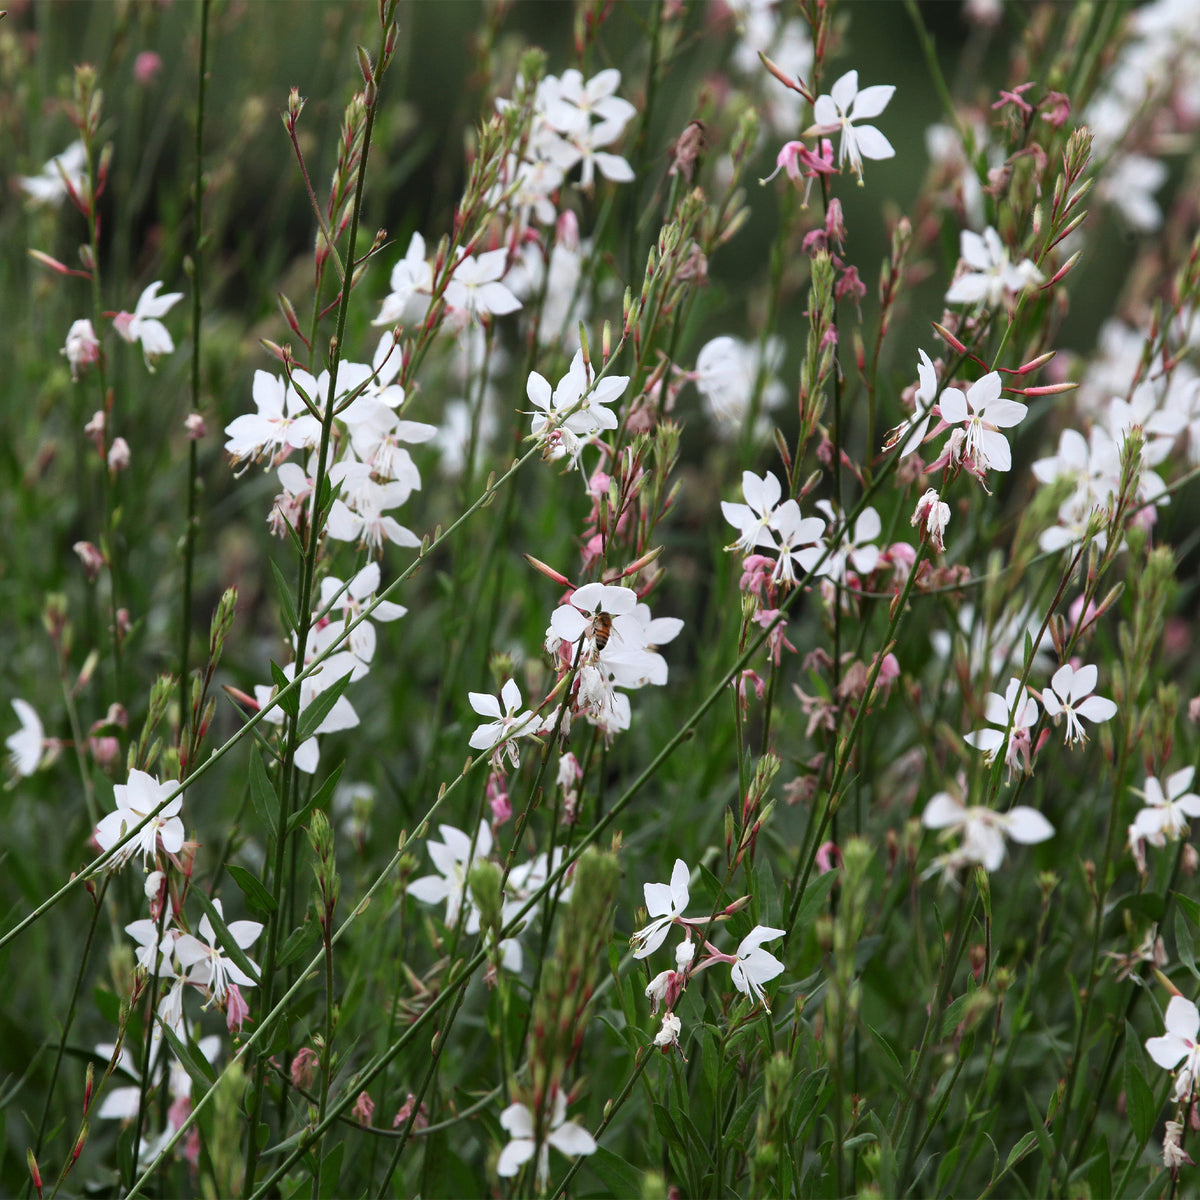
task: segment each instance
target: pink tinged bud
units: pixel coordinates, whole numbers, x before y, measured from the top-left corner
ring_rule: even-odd
[[[825,219],[825,232],[830,241],[834,241],[841,245],[847,235],[842,208],[839,200],[835,197],[830,200]]]
[[[556,242],[566,249],[573,251],[578,250],[580,242],[578,219],[573,211],[568,210],[561,213],[556,220]]]
[[[134,63],[133,72],[135,81],[139,84],[145,86],[153,82],[161,72],[163,65],[161,57],[155,51],[143,51],[137,55]]]
[[[131,626],[130,616],[127,608],[118,608],[116,615],[116,626],[117,632],[122,638],[129,633]]]
[[[965,344],[961,342],[958,338],[942,325],[937,322],[931,323],[936,334],[951,348],[957,352],[964,354],[968,352]]]
[[[117,473],[128,468],[131,457],[129,445],[123,437],[116,437],[113,442],[108,453],[107,463],[110,472]]]
[[[841,865],[842,861],[842,854],[838,846],[833,841],[827,841],[818,848],[815,861],[819,873],[823,874]]]
[[[94,582],[105,565],[105,558],[94,544],[85,541],[81,541],[74,544],[73,549],[82,563],[88,578],[89,582]]]
[[[887,653],[882,661],[877,678],[877,686],[884,687],[890,686],[901,674],[898,661],[893,653]]]
[[[95,363],[99,359],[100,345],[90,320],[82,319],[74,322],[68,332],[65,345],[61,353],[66,356],[71,367],[73,381],[77,380],[81,370]]]
[[[131,333],[132,323],[134,319],[134,314],[123,310],[114,317],[113,321],[114,329],[122,339],[128,342],[132,342],[136,340]]]
[[[356,1100],[352,1110],[352,1114],[362,1125],[372,1125],[375,1104],[368,1092],[362,1091]]]
[[[108,767],[116,761],[120,751],[120,743],[116,737],[109,736],[89,737],[88,748],[95,762],[102,767]]]
[[[187,435],[189,440],[196,441],[201,440],[207,433],[205,421],[201,415],[197,413],[190,413],[184,422]]]
[[[507,822],[512,816],[512,809],[504,775],[494,772],[488,776],[487,785],[487,793],[489,804],[492,814],[494,826],[500,826]]]
[[[319,1063],[319,1059],[315,1050],[309,1047],[304,1047],[297,1054],[291,1063],[291,1079],[294,1086],[303,1089],[307,1089],[311,1087],[314,1081]]]
[[[106,418],[103,411],[97,410],[84,428],[84,432],[92,441],[99,453],[103,454],[104,450]]]
[[[227,1029],[231,1034],[239,1033],[249,1014],[248,1004],[242,996],[238,984],[229,984],[226,997],[226,1011]]]

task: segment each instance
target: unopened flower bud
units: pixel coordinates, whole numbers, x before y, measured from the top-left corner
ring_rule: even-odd
[[[123,437],[115,437],[109,451],[107,461],[108,469],[114,474],[127,469],[130,464],[131,456],[129,445]]]

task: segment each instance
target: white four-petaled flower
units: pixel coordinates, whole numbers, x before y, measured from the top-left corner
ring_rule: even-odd
[[[998,372],[993,371],[971,384],[965,394],[958,388],[947,388],[940,394],[939,409],[942,420],[949,426],[962,425],[963,441],[960,452],[963,463],[977,476],[982,477],[987,470],[1008,471],[1011,467],[1011,452],[1006,437],[998,430],[1015,426],[1024,418],[1028,410],[1026,404],[1002,398],[1002,381]]]
[[[472,734],[469,743],[473,749],[491,751],[495,761],[507,755],[515,770],[520,767],[516,738],[539,733],[542,726],[541,719],[530,709],[520,713],[521,695],[517,682],[510,678],[503,685],[499,698],[487,693],[468,692],[468,697],[472,708],[480,715],[491,719],[486,723],[478,726]]]
[[[549,1174],[548,1151],[551,1146],[567,1156],[589,1155],[596,1151],[598,1145],[587,1131],[575,1123],[566,1120],[566,1095],[560,1090],[555,1090],[548,1131],[540,1147],[536,1174],[539,1189],[544,1189]],[[512,1139],[501,1153],[497,1166],[497,1173],[502,1177],[508,1178],[516,1175],[522,1166],[531,1159],[538,1150],[534,1117],[528,1106],[520,1103],[512,1103],[500,1114],[500,1123]]]
[[[1200,1012],[1194,1002],[1176,994],[1169,1002],[1165,1014],[1165,1035],[1146,1040],[1146,1051],[1157,1065],[1172,1071],[1178,1066],[1172,1098],[1178,1103],[1192,1097],[1197,1074],[1200,1069]]]
[[[1112,700],[1092,695],[1097,684],[1098,670],[1095,665],[1087,665],[1077,669],[1065,663],[1053,674],[1050,686],[1042,690],[1042,698],[1047,714],[1054,718],[1066,714],[1065,741],[1073,744],[1086,742],[1087,738],[1081,718],[1096,723],[1107,722],[1117,713],[1117,706]]]
[[[658,948],[665,939],[672,924],[682,916],[689,902],[689,869],[682,859],[677,859],[674,864],[670,884],[656,883],[647,883],[643,885],[647,914],[654,919],[647,926],[633,934],[630,941],[634,947],[633,956],[636,960],[646,958]]]
[[[895,152],[887,138],[875,126],[858,123],[881,114],[895,92],[894,85],[875,85],[859,90],[857,70],[851,70],[839,78],[832,86],[828,95],[817,96],[814,106],[815,125],[807,132],[821,134],[841,132],[838,155],[839,168],[848,160],[852,171],[862,183],[862,159],[881,160],[893,157]]]
[[[785,969],[784,964],[769,952],[762,948],[762,942],[784,936],[786,930],[757,925],[741,940],[731,970],[733,985],[741,992],[756,1002],[761,1002],[766,1012],[771,1011],[762,985],[775,978]]]
[[[174,350],[174,343],[167,329],[158,318],[164,315],[183,297],[183,293],[170,293],[159,297],[158,292],[162,285],[161,281],[155,281],[142,292],[132,313],[121,311],[114,319],[114,329],[123,339],[131,343],[141,342],[147,368],[154,371],[153,360]]]
[[[947,835],[957,833],[962,839],[958,849],[940,858],[939,863],[947,873],[964,866],[979,865],[990,872],[999,868],[1005,856],[1005,837],[1024,844],[1036,844],[1052,836],[1055,830],[1041,813],[1027,806],[1016,806],[1004,814],[981,806],[966,806],[949,792],[940,792],[931,798],[923,812],[921,822],[926,828],[946,831]]]
[[[135,769],[130,771],[127,783],[114,786],[115,811],[100,819],[94,833],[94,840],[102,851],[107,851],[117,844],[125,834],[151,815],[179,786],[177,782],[169,780],[161,783],[146,772]],[[111,864],[114,869],[123,866],[137,853],[141,853],[145,867],[154,856],[160,845],[167,854],[177,854],[182,847],[184,839],[184,827],[179,815],[183,797],[179,795],[164,806],[141,830],[117,852]]]

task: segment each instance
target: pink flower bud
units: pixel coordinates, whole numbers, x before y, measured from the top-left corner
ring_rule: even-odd
[[[189,440],[197,441],[206,436],[206,425],[202,416],[198,413],[191,413],[185,420],[185,427],[187,434]]]
[[[134,63],[133,72],[135,81],[139,84],[145,86],[153,82],[162,70],[163,64],[161,57],[155,51],[143,51],[137,55]]]
[[[89,581],[93,583],[99,575],[105,564],[105,560],[102,554],[94,544],[84,541],[73,544],[73,549],[82,562]]]
[[[91,439],[99,454],[105,454],[105,435],[106,417],[104,411],[98,410],[93,415],[84,428],[84,432]]]
[[[68,332],[65,345],[61,353],[66,356],[71,367],[73,381],[78,379],[80,370],[96,362],[99,358],[100,346],[90,320],[82,319],[74,321]]]
[[[352,1110],[352,1115],[363,1125],[371,1125],[373,1118],[375,1104],[368,1092],[362,1091],[356,1100]]]
[[[117,473],[128,468],[131,457],[129,445],[123,437],[117,437],[113,441],[108,454],[107,462],[110,472]]]
[[[319,1061],[316,1051],[309,1047],[304,1047],[297,1054],[291,1063],[291,1079],[294,1086],[303,1089],[309,1089],[314,1082]]]
[[[239,1033],[249,1014],[248,1004],[242,996],[238,984],[229,984],[226,996],[226,1012],[227,1028],[230,1034]]]

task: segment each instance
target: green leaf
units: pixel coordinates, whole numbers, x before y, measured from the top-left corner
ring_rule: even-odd
[[[279,802],[261,754],[253,751],[250,757],[249,783],[251,799],[255,810],[265,829],[275,830],[279,815]]]
[[[344,761],[337,766],[323,782],[311,800],[289,818],[287,828],[289,834],[306,822],[311,813],[316,809],[327,809],[329,801],[345,767]]]
[[[1200,902],[1179,892],[1173,892],[1172,895],[1177,904],[1186,912],[1193,925],[1200,926]]]
[[[270,558],[269,562],[273,574],[277,592],[281,615],[285,626],[285,633],[290,633],[296,629],[298,622],[293,600],[291,594],[291,587],[274,560]]]
[[[1027,1154],[1032,1147],[1038,1140],[1038,1133],[1030,1131],[1023,1135],[1012,1148],[1005,1162],[1004,1172],[1007,1172],[1017,1165]]]
[[[598,1146],[595,1152],[586,1159],[586,1166],[597,1174],[614,1196],[639,1196],[643,1193],[644,1172],[632,1166],[613,1152],[602,1146]]]
[[[338,1186],[340,1178],[342,1161],[346,1143],[342,1141],[336,1144],[325,1157],[322,1162],[322,1167],[320,1193],[321,1200],[334,1200],[335,1196],[339,1195]]]
[[[293,930],[286,940],[277,957],[277,966],[281,968],[302,957],[310,947],[314,948],[319,940],[319,932],[316,925],[307,921],[302,925]]]
[[[203,1091],[207,1091],[216,1077],[212,1068],[202,1054],[194,1053],[192,1046],[184,1043],[167,1023],[163,1022],[160,1027],[172,1051],[191,1078]]]
[[[297,689],[283,696],[279,701],[279,706],[286,715],[294,719],[299,714],[299,690]],[[274,686],[281,692],[289,686],[290,682],[283,670],[272,660],[270,664],[270,668]]]
[[[1107,1141],[1102,1137],[1098,1142],[1097,1152],[1088,1163],[1084,1165],[1084,1176],[1088,1183],[1091,1195],[1098,1197],[1113,1195],[1113,1181]]]
[[[1182,911],[1177,911],[1175,915],[1175,935],[1177,956],[1195,977],[1200,974],[1197,970],[1195,959],[1194,939],[1186,917]]]
[[[666,1107],[656,1101],[653,1106],[655,1122],[660,1134],[671,1147],[681,1150],[685,1150],[685,1144],[684,1139]]]
[[[243,950],[232,937],[226,924],[210,898],[204,892],[202,888],[192,889],[191,895],[195,897],[205,911],[223,953],[233,961],[257,986],[260,982],[259,973]]]
[[[1158,1114],[1152,1092],[1133,1056],[1129,1052],[1127,1043],[1124,1066],[1124,1084],[1127,1112],[1134,1135],[1139,1144],[1145,1145],[1152,1133]]]
[[[838,871],[828,871],[814,879],[810,879],[799,905],[795,922],[792,928],[807,928],[827,903],[828,896],[838,877]]]
[[[882,1054],[876,1061],[893,1088],[902,1089],[905,1085],[905,1072],[895,1051],[884,1035],[869,1024],[864,1022],[865,1027]]]
[[[269,916],[277,911],[277,903],[258,878],[245,868],[235,864],[228,864],[226,869],[242,892],[249,907],[260,915]]]
[[[300,719],[297,735],[297,745],[301,744],[317,733],[319,728],[350,683],[351,675],[347,673],[317,695],[305,709]]]

